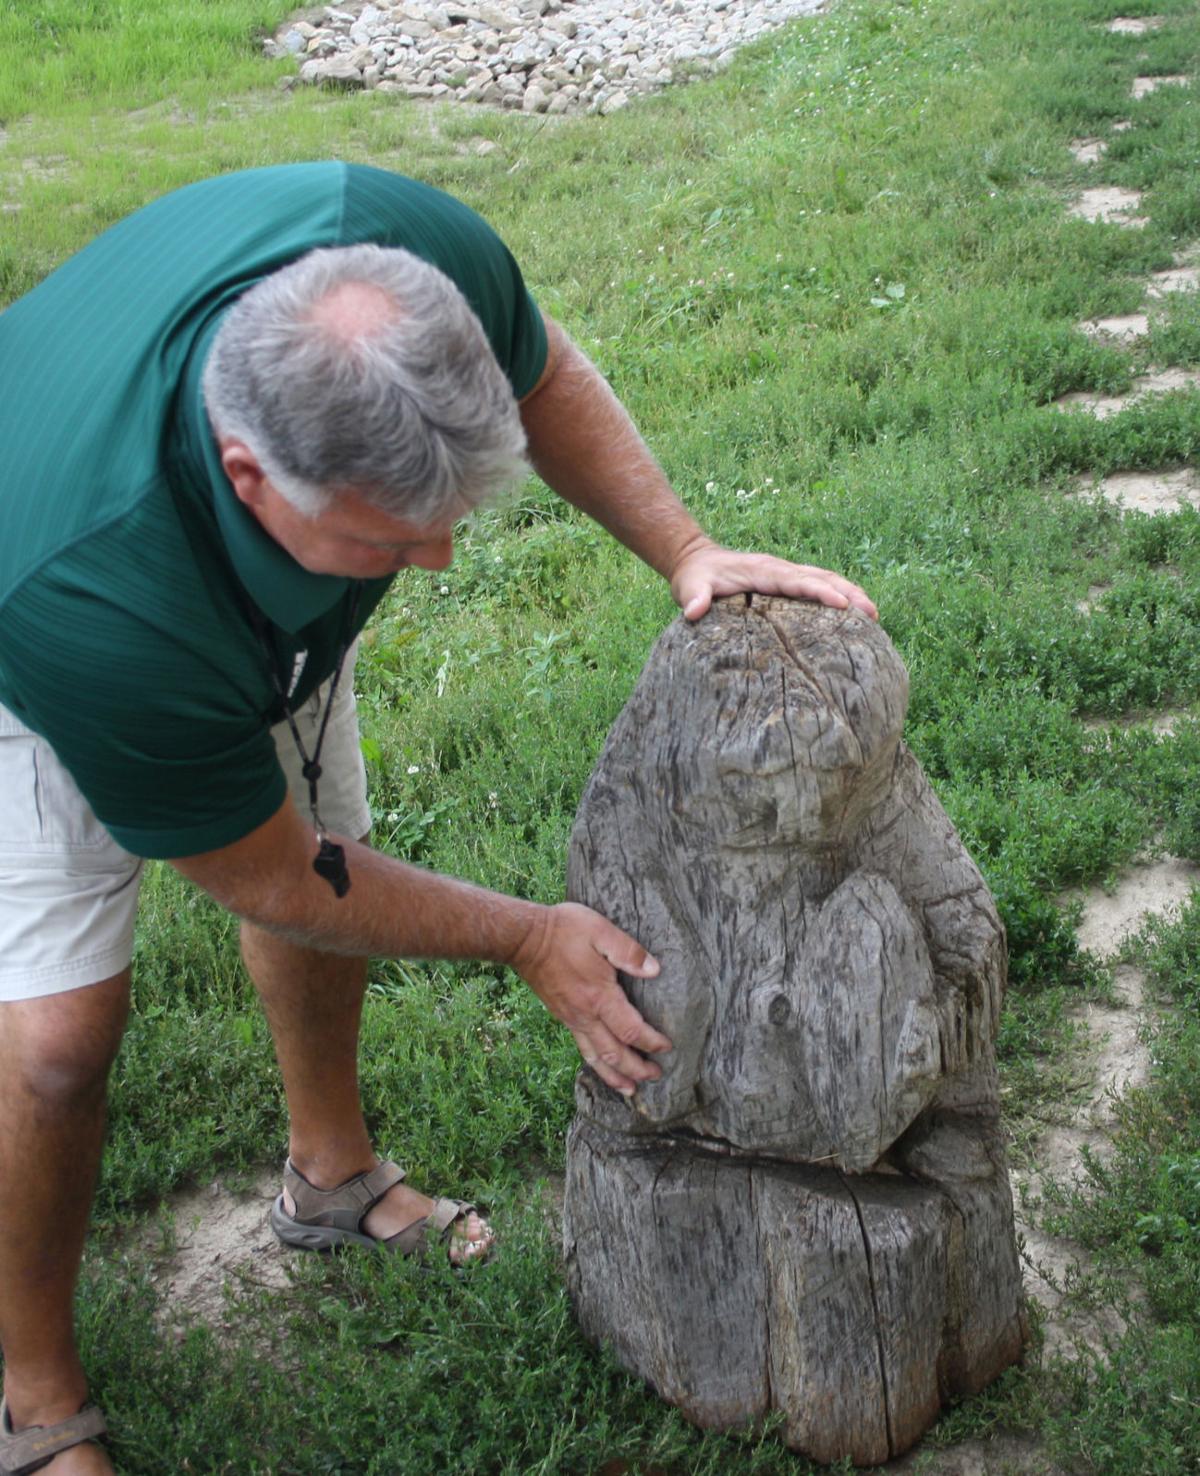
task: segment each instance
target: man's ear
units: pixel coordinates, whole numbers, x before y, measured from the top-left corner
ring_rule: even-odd
[[[244,442],[232,437],[218,438],[222,466],[239,500],[252,509],[261,507],[265,497],[267,478],[255,454]]]

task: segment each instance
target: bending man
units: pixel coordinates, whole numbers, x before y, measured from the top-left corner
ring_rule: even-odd
[[[574,1035],[583,1057],[618,1091],[659,1074],[652,1057],[670,1046],[629,1004],[614,970],[651,978],[657,967],[639,943],[580,905],[536,906],[410,866],[373,851],[351,696],[353,640],[399,569],[446,567],[456,519],[509,483],[526,455],[542,477],[663,575],[689,618],[702,616],[714,595],[752,588],[875,611],[859,588],[825,571],[716,547],[686,513],[599,373],[534,304],[507,249],[473,212],[440,192],[380,170],[327,162],[248,171],[197,184],[161,199],[108,231],[0,317],[0,420],[7,476],[0,512],[0,766],[6,818],[0,860],[0,1334],[6,1367],[0,1467],[65,1475],[112,1470],[101,1447],[73,1334],[72,1299],[101,1148],[106,1080],[126,1019],[134,910],[143,858],[165,858],[241,919],[243,954],[272,1028],[290,1111],[290,1156],[272,1221],[285,1241],[312,1246],[382,1241],[405,1253],[438,1239],[455,1262],[486,1254],[492,1233],[470,1206],[418,1195],[373,1150],[360,1111],[355,1054],[367,956],[474,958],[511,964]]]

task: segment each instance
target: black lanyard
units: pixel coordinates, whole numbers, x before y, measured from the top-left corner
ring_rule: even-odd
[[[290,707],[277,651],[262,614],[252,603],[249,607],[252,623],[265,654],[273,686],[302,763],[302,774],[309,787],[309,803],[318,844],[318,852],[312,863],[314,871],[329,883],[338,899],[345,896],[351,884],[343,846],[330,840],[320,817],[318,805],[318,784],[322,771],[319,759],[343,667],[353,637],[355,620],[362,592],[362,582],[354,582],[335,658],[335,664],[313,754],[309,757]]]

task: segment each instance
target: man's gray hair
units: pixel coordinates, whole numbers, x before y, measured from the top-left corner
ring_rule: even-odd
[[[498,493],[524,470],[525,438],[514,393],[473,310],[446,274],[407,251],[370,245],[316,249],[258,282],[231,307],[211,347],[202,382],[207,412],[217,434],[245,442],[278,492],[308,517],[322,512],[341,491],[353,490],[392,515],[425,527],[457,515]],[[366,326],[338,327],[324,300],[353,283],[376,289],[395,305]]]

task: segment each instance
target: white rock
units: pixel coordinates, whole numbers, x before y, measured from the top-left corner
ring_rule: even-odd
[[[317,64],[317,75],[315,79],[319,85],[334,87],[359,88],[363,86],[362,70],[345,56],[337,56]]]
[[[369,0],[360,7],[345,0],[345,7],[328,5],[319,26],[309,21],[289,21],[263,43],[267,55],[295,55],[299,80],[357,85],[345,69],[356,64],[365,84],[390,90],[397,84],[444,89],[437,97],[538,111],[565,110],[616,111],[633,97],[670,84],[675,64],[684,64],[689,75],[698,76],[729,65],[741,45],[798,15],[812,15],[820,6],[817,0],[396,0]],[[584,88],[565,92],[568,77]]]
[[[497,6],[485,3],[479,7],[479,19],[488,25],[499,30],[509,30],[515,28],[519,25],[519,18],[515,13],[504,10]]]

